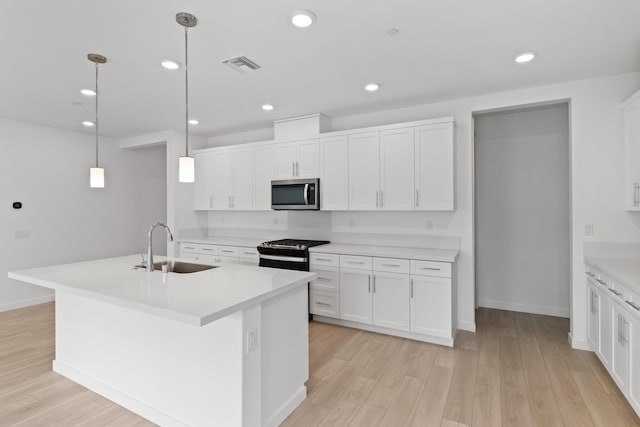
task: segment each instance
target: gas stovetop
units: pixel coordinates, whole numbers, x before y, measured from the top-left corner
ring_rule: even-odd
[[[283,239],[277,240],[264,242],[257,247],[260,248],[286,249],[290,250],[306,250],[311,247],[317,246],[330,243],[329,241],[303,240],[293,239]]]

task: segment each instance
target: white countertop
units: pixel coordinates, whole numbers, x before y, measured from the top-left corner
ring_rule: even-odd
[[[627,287],[633,292],[640,293],[640,260],[633,258],[615,258],[593,257],[586,257],[585,262],[590,265],[597,268],[612,279]]]
[[[246,238],[224,237],[204,237],[188,238],[183,238],[177,239],[181,242],[198,243],[207,244],[228,246],[249,247],[256,248],[260,244],[270,239]]]
[[[446,262],[452,263],[456,261],[458,255],[458,251],[452,250],[431,249],[370,245],[335,244],[331,243],[310,248],[309,251],[313,253],[329,253],[380,257],[409,259]]]
[[[255,305],[315,279],[316,273],[238,265],[231,265],[189,274],[165,273],[158,271],[148,273],[143,269],[132,268],[140,262],[140,255],[128,256],[9,272],[9,278],[57,290],[65,291],[145,312],[199,326],[205,325],[239,310]],[[156,257],[156,263],[167,258]]]

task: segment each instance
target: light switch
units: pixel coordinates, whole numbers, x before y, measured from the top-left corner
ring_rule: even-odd
[[[584,235],[587,236],[593,236],[593,224],[585,224],[584,231]]]

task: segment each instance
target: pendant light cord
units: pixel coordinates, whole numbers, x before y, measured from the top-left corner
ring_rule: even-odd
[[[95,135],[96,145],[95,149],[96,153],[95,152],[96,158],[96,168],[98,168],[98,142],[99,137],[98,108],[98,98],[99,94],[98,85],[98,64],[96,61],[95,66],[95,93],[96,91],[95,100],[95,114],[96,112],[95,121]]]
[[[185,25],[185,156],[188,157],[188,145],[189,133],[188,129],[189,123],[189,96],[188,73],[188,29]]]

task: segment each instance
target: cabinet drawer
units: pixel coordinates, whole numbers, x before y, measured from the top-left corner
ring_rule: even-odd
[[[214,245],[203,244],[201,245],[200,246],[200,253],[204,255],[218,255],[218,250],[219,250],[218,246]]]
[[[239,250],[239,257],[254,260],[252,259],[258,260],[258,253],[257,248],[249,247],[240,247]]]
[[[437,277],[442,277],[451,278],[451,264],[442,262],[423,261],[411,260],[411,274],[428,276]]]
[[[217,265],[217,257],[214,255],[198,254],[195,259],[197,261],[200,263],[211,265]]]
[[[339,293],[315,290],[311,290],[310,295],[310,313],[335,318],[339,318],[340,309],[339,306]]]
[[[243,265],[258,266],[259,264],[259,259],[257,258],[253,259],[245,258],[239,258],[238,261],[239,264]]]
[[[340,264],[339,259],[339,255],[335,254],[317,253],[310,253],[310,265],[320,265],[334,267],[339,267]]]
[[[179,246],[181,255],[182,254],[189,253],[199,253],[201,244],[185,242],[181,242]]]
[[[219,254],[220,256],[229,257],[239,257],[240,255],[240,248],[231,246],[220,246],[219,249]]]
[[[320,268],[311,266],[310,271],[318,274],[317,278],[311,282],[311,290],[315,290],[335,292],[339,292],[340,288],[340,278],[339,269],[335,268]]]
[[[219,256],[218,255],[217,259],[220,264],[239,264],[241,259],[237,257]]]
[[[372,270],[372,257],[359,256],[345,255],[340,255],[340,266],[346,268],[368,270]]]
[[[410,274],[410,264],[409,260],[405,259],[383,258],[373,258],[373,271],[392,272],[406,274]]]

